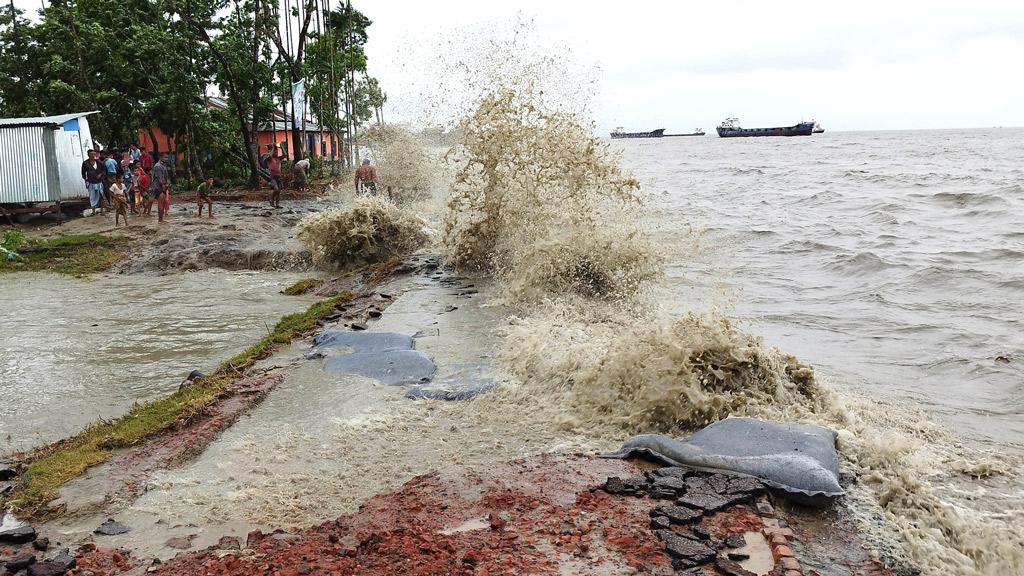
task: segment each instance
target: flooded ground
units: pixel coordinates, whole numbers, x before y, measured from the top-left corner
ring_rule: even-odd
[[[312,345],[305,340],[275,354],[266,364],[285,377],[266,401],[229,429],[191,464],[161,473],[136,502],[116,517],[133,528],[130,533],[103,539],[104,544],[124,546],[144,555],[173,556],[178,550],[165,545],[171,537],[187,537],[197,548],[211,544],[227,533],[243,537],[250,529],[299,528],[349,512],[372,495],[405,482],[410,477],[459,460],[441,454],[452,449],[465,453],[467,462],[501,460],[505,450],[493,450],[494,434],[480,429],[476,446],[458,446],[469,439],[457,430],[462,423],[423,417],[431,411],[424,402],[404,398],[409,386],[387,386],[369,378],[325,371],[326,357],[306,357]],[[385,289],[398,297],[368,329],[374,332],[392,332],[414,337],[415,348],[429,356],[438,367],[434,383],[441,385],[490,378],[491,358],[504,321],[502,308],[484,306],[474,282],[442,278],[441,274],[412,277]],[[78,516],[60,521],[55,529],[67,535],[88,535],[105,517],[106,511],[94,515]],[[70,484],[62,494],[75,500],[89,497],[75,493],[77,485],[88,491],[89,480]],[[403,425],[404,414],[410,416],[408,425],[431,430],[426,435],[411,434]],[[378,431],[359,436],[354,431],[367,425]],[[334,349],[323,351],[329,356],[346,352]]]
[[[0,362],[0,453],[26,449],[74,434],[91,421],[122,415],[132,404],[172,393],[191,370],[211,371],[220,362],[237,353],[268,332],[282,315],[306,308],[315,297],[284,297],[279,292],[301,276],[295,273],[202,271],[168,276],[144,275],[105,275],[86,280],[47,274],[13,274],[0,277],[5,304],[0,308],[0,332],[4,335]]]

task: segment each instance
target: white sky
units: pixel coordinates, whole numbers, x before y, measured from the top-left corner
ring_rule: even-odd
[[[814,117],[829,130],[1024,126],[1024,0],[911,0],[805,1],[725,0],[691,1],[521,0],[515,3],[478,0],[356,0],[355,5],[373,20],[368,48],[371,74],[379,78],[390,99],[385,114],[389,121],[416,121],[422,118],[423,92],[441,84],[453,56],[441,54],[466,35],[524,18],[533,22],[532,33],[557,59],[567,52],[597,80],[591,110],[601,132],[620,126],[637,131],[663,127],[675,132],[701,127],[710,132],[726,116],[739,116],[745,126],[783,125]],[[35,15],[39,0],[15,0],[16,5]]]
[[[367,48],[371,74],[378,77],[389,94],[388,120],[416,120],[406,110],[439,71],[422,63],[410,66],[410,60],[438,58],[439,45],[478,26],[483,30],[497,21],[512,21],[519,15],[533,21],[533,33],[543,41],[568,46],[577,62],[599,68],[593,115],[601,132],[620,125],[634,131],[665,127],[671,132],[701,127],[710,132],[726,116],[739,116],[745,126],[783,125],[814,117],[831,130],[1024,126],[1024,0],[1002,2],[990,1],[771,1],[723,0],[706,2],[642,0],[628,2],[532,0],[504,3],[468,0],[357,0],[356,6],[374,20]]]

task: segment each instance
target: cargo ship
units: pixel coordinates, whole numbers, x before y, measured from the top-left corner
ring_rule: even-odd
[[[738,118],[728,118],[717,127],[717,132],[720,137],[748,137],[771,136],[807,136],[812,135],[815,123],[813,122],[802,122],[796,125],[787,127],[755,128],[744,128],[740,127]]]
[[[665,129],[658,129],[647,132],[624,132],[623,128],[619,127],[614,131],[609,134],[612,139],[633,138],[655,138],[670,137],[693,136],[703,136],[706,134],[702,129],[698,128],[692,133],[671,134],[665,134]]]
[[[612,139],[633,138],[659,138],[664,137],[665,129],[662,128],[647,132],[624,132],[622,127],[620,127],[613,131],[610,135]]]

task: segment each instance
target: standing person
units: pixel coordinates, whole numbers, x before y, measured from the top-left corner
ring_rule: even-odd
[[[364,159],[361,166],[356,169],[355,178],[356,193],[366,192],[376,194],[377,178],[376,169],[371,164],[369,159]]]
[[[208,217],[213,218],[214,217],[212,209],[212,193],[214,181],[213,176],[207,176],[203,182],[198,187],[197,192],[198,216],[201,217],[204,203],[206,203],[208,207]]]
[[[124,185],[122,175],[118,174],[115,178],[115,183],[110,188],[112,202],[115,209],[115,227],[117,226],[120,218],[123,217],[126,226],[128,226],[127,208],[128,204],[126,200],[126,189]]]
[[[153,200],[150,190],[151,186],[151,177],[143,170],[141,166],[136,166],[136,176],[137,182],[136,187],[137,193],[136,198],[136,202],[141,204],[141,211],[140,215],[151,216],[151,212]]]
[[[141,151],[137,145],[133,143],[130,145],[129,150],[130,162],[135,163],[139,161],[141,155]]]
[[[142,149],[140,154],[139,161],[141,164],[142,168],[147,174],[150,173],[153,167],[153,159],[148,150],[146,149]]]
[[[151,190],[156,197],[158,212],[158,222],[163,223],[165,220],[165,214],[168,212],[170,203],[169,197],[170,193],[170,187],[169,170],[167,166],[167,154],[161,154],[159,160],[153,167],[152,174]]]
[[[125,197],[131,212],[137,214],[136,204],[134,200],[134,186],[135,182],[133,166],[130,160],[130,154],[126,153],[125,157],[121,162],[121,175],[125,188]]]
[[[279,147],[275,145],[273,152],[267,160],[267,167],[272,187],[271,205],[276,208],[281,208],[279,203],[281,190],[281,173],[282,157]]]
[[[99,153],[95,150],[89,150],[88,154],[89,158],[83,162],[81,170],[82,177],[86,184],[90,199],[90,205],[92,210],[91,214],[95,214],[97,208],[102,209],[103,184],[105,168],[98,159]]]

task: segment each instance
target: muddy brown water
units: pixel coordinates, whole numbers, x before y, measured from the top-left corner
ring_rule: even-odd
[[[47,274],[11,274],[0,277],[0,292],[3,296],[0,318],[0,454],[25,449],[71,435],[98,418],[112,418],[124,413],[134,402],[149,400],[173,392],[193,368],[209,373],[221,361],[243,350],[266,333],[282,315],[305,309],[316,297],[284,297],[278,292],[302,276],[294,273],[202,271],[165,276],[147,275],[105,275],[86,280]]]

